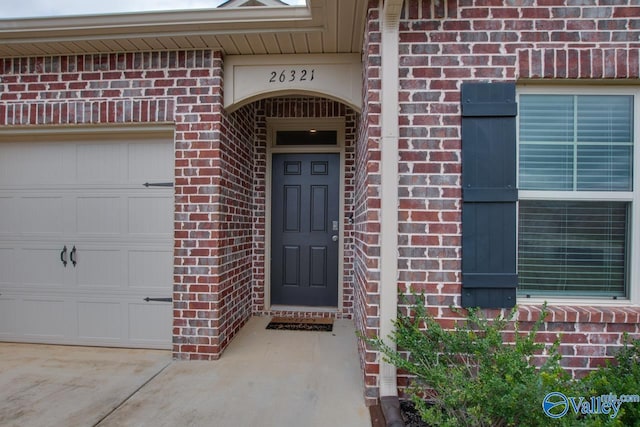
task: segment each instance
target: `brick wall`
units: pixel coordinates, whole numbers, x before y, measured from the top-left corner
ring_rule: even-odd
[[[363,109],[358,129],[355,169],[354,206],[355,211],[354,248],[355,308],[354,315],[356,327],[360,332],[370,337],[378,336],[379,330],[379,295],[380,243],[379,239],[380,223],[380,142],[380,67],[381,63],[380,50],[380,41],[381,37],[378,19],[380,13],[374,6],[379,2],[371,0],[363,49],[363,63],[364,67],[363,78]],[[368,404],[374,404],[379,396],[377,386],[379,367],[376,352],[366,346],[363,341],[359,339],[359,353],[364,374],[365,396]]]
[[[174,356],[183,359],[217,359],[230,340],[250,315],[249,305],[251,277],[246,273],[250,271],[251,232],[250,192],[251,188],[251,135],[234,130],[233,125],[251,120],[252,111],[247,108],[229,116],[222,108],[222,61],[219,54],[215,54],[208,70],[191,70],[187,72],[207,75],[207,80],[197,82],[181,95],[182,105],[177,105],[176,130],[176,245],[174,301]],[[227,224],[224,219],[233,214],[236,222]]]
[[[213,202],[209,209],[215,213],[212,217],[212,235],[217,241],[209,257],[202,261],[212,261],[212,273],[218,276],[217,289],[213,289],[214,299],[209,316],[219,322],[218,347],[223,350],[252,314],[251,302],[253,279],[252,272],[254,204],[253,192],[254,182],[254,134],[255,109],[250,105],[229,114],[221,109],[221,102],[218,106],[223,117],[219,151],[219,161],[216,157],[211,165],[214,169],[214,188],[218,192],[213,194]],[[203,317],[208,316],[205,310]]]
[[[463,81],[538,81],[542,83],[563,80],[588,84],[622,79],[635,85],[639,76],[640,8],[629,6],[627,1],[567,0],[442,0],[406,0],[400,24],[400,151],[398,288],[401,293],[426,292],[428,309],[446,325],[452,325],[457,317],[448,307],[460,304],[461,282],[461,193],[460,86]],[[565,367],[577,376],[602,364],[619,346],[623,331],[640,335],[638,323],[640,310],[636,307],[555,306],[538,339],[549,343],[561,332]],[[358,147],[364,147],[368,137],[377,130],[377,103],[371,101],[377,96],[379,64],[379,17],[381,2],[370,1],[365,49],[365,86],[370,91],[364,105],[363,124]],[[377,279],[366,275],[375,272],[375,257],[368,258],[364,249],[369,247],[365,242],[368,236],[366,220],[360,219],[356,229],[356,281],[358,288],[369,285],[370,293],[362,297],[364,301],[376,296]],[[367,187],[363,182],[376,176],[363,173],[374,162],[358,151],[357,183],[362,186],[356,199],[356,212],[364,219],[367,189],[376,194],[375,186]],[[378,319],[377,305],[364,303],[355,313],[361,329],[376,331]],[[539,315],[540,306],[522,305],[517,316],[526,329]],[[364,352],[365,380],[368,387],[374,384],[376,369],[370,362],[370,353]],[[367,156],[376,156],[377,142],[375,133]],[[401,386],[406,384],[406,378],[400,377]]]
[[[175,106],[180,94],[188,91],[187,86],[208,77],[212,56],[212,52],[167,52],[148,54],[95,55],[14,58],[0,58],[0,125],[11,125],[121,124],[155,122],[173,122],[175,113]],[[198,69],[206,68],[201,76],[198,71],[188,76],[187,67]],[[182,67],[183,72],[177,72]]]

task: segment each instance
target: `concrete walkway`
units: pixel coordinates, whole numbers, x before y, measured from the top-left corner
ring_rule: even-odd
[[[188,426],[335,426],[367,427],[371,425],[369,413],[364,403],[362,382],[356,347],[356,339],[352,321],[336,320],[333,332],[302,332],[265,330],[269,318],[252,318],[233,341],[220,360],[212,362],[186,361],[171,361],[169,352],[26,345],[0,344],[0,425],[7,426]]]

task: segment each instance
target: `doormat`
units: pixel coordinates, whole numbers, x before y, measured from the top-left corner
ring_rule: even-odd
[[[331,332],[333,327],[333,319],[329,318],[305,318],[273,317],[265,329],[287,330],[308,331],[320,331]]]

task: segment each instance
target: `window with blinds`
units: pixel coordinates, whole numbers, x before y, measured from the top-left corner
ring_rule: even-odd
[[[521,94],[519,98],[519,187],[520,191],[518,237],[518,254],[519,294],[526,296],[594,296],[614,298],[627,296],[630,223],[633,194],[634,96],[628,95],[599,95]],[[607,193],[616,194],[612,199]]]
[[[520,100],[519,168],[520,189],[527,190],[584,191],[631,191],[632,182],[633,114],[633,96],[586,95],[582,96],[558,95],[521,95]]]
[[[578,202],[525,200],[520,202],[519,219],[519,250],[518,267],[520,292],[530,296],[555,294],[561,295],[621,297],[625,295],[628,216],[629,204],[622,202]]]

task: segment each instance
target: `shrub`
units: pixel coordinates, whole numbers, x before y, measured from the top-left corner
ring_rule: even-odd
[[[548,392],[560,392],[568,396],[588,396],[610,393],[614,387],[621,394],[635,394],[639,383],[638,346],[631,349],[626,346],[620,353],[618,363],[590,376],[588,381],[581,382],[573,381],[559,363],[561,357],[557,350],[560,341],[550,345],[535,342],[535,337],[547,314],[546,304],[540,317],[529,332],[522,332],[514,319],[516,312],[515,308],[505,317],[487,319],[477,310],[469,310],[466,319],[460,321],[454,330],[445,330],[426,310],[423,297],[416,297],[416,303],[411,305],[410,315],[399,314],[392,339],[397,344],[398,350],[391,349],[380,339],[368,339],[369,343],[382,352],[386,360],[412,375],[414,379],[407,392],[419,411],[424,421],[431,425],[444,426],[483,426],[614,425],[636,425],[637,413],[628,410],[621,415],[635,417],[627,419],[578,415],[571,411],[559,419],[552,419],[543,412],[541,403]],[[503,333],[512,321],[514,326],[514,343],[504,344]],[[533,365],[533,356],[545,354],[545,361],[539,368]]]
[[[633,340],[625,333],[622,347],[616,355],[614,363],[608,362],[606,366],[592,372],[584,378],[577,384],[576,391],[582,396],[600,396],[614,393],[618,396],[625,395],[640,395],[640,339]],[[615,421],[616,425],[627,426],[640,426],[640,403],[622,403]],[[608,415],[604,414],[597,417],[592,425],[609,425],[614,423]]]

